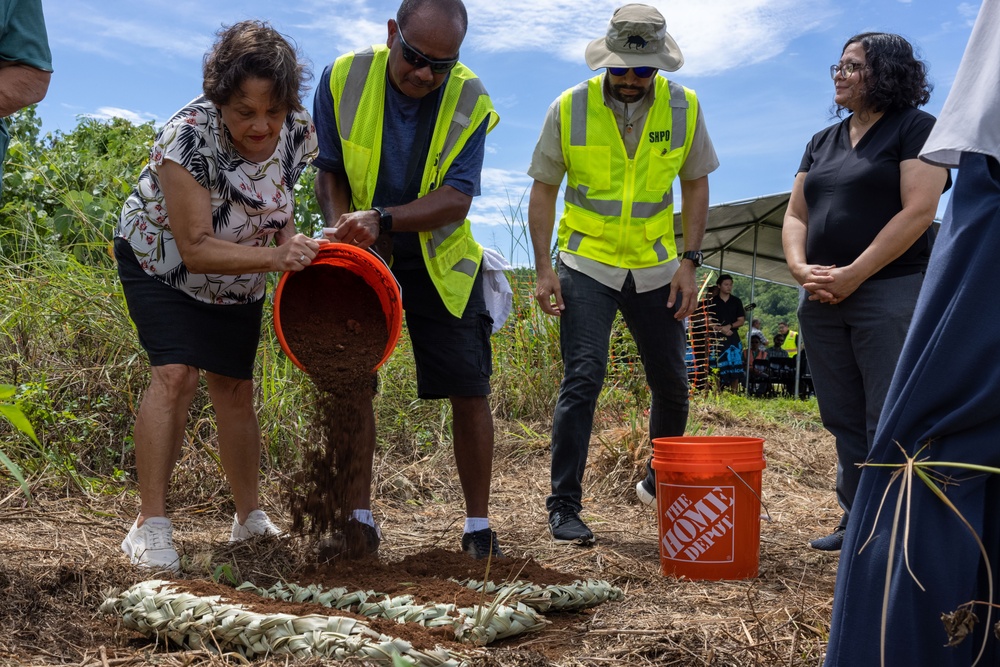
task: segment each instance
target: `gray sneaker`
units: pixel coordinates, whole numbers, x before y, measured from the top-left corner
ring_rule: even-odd
[[[162,517],[150,517],[145,520],[142,526],[138,526],[136,520],[123,541],[121,547],[124,553],[129,557],[132,564],[144,568],[156,570],[168,570],[174,573],[180,573],[180,559],[172,540],[172,525],[169,519]]]

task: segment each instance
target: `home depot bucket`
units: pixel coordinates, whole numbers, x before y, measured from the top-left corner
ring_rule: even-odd
[[[309,267],[297,272],[287,272],[281,277],[275,292],[273,318],[275,331],[281,348],[291,361],[306,373],[310,372],[300,358],[304,352],[289,341],[297,337],[290,327],[310,328],[329,334],[316,343],[337,346],[333,335],[347,326],[355,329],[357,345],[362,345],[382,338],[373,336],[364,326],[371,325],[377,329],[384,323],[386,336],[385,348],[375,350],[373,371],[389,358],[399,339],[402,325],[402,305],[399,287],[391,272],[377,255],[346,244],[332,243],[322,245]],[[344,353],[349,356],[356,351],[345,348]],[[308,309],[307,317],[303,317],[302,309]],[[286,316],[282,315],[282,306],[286,308]]]
[[[680,436],[654,439],[652,464],[656,477],[656,494],[662,574],[696,580],[735,580],[757,577],[759,564],[760,504],[762,471],[766,465],[763,455],[763,439],[747,437]]]

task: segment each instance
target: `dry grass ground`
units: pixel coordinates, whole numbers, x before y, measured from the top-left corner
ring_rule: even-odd
[[[828,631],[837,556],[809,550],[807,540],[830,531],[839,517],[832,491],[835,462],[831,437],[814,426],[779,426],[751,419],[721,419],[701,405],[691,419],[718,435],[752,435],[765,438],[764,502],[772,520],[761,524],[760,576],[754,580],[721,582],[677,581],[660,575],[655,512],[636,503],[633,487],[639,476],[641,434],[626,428],[609,429],[594,439],[587,476],[584,517],[599,538],[596,547],[585,549],[553,545],[548,537],[544,501],[548,487],[547,437],[541,424],[536,432],[519,425],[499,424],[492,503],[493,522],[508,553],[578,577],[606,579],[624,590],[626,599],[577,613],[546,615],[553,622],[542,631],[491,645],[476,662],[496,667],[637,665],[796,667],[821,664]],[[168,650],[98,614],[105,589],[124,588],[146,577],[127,567],[118,545],[137,508],[133,490],[119,497],[82,496],[40,497],[31,507],[13,490],[0,498],[0,664],[118,667],[137,665],[217,665],[247,662],[235,656],[220,657],[201,651]],[[376,515],[386,536],[379,557],[387,562],[434,547],[458,550],[464,512],[449,448],[437,451],[404,459],[387,456],[378,461]],[[307,549],[284,548],[282,555],[231,549],[226,545],[232,510],[225,486],[210,457],[195,448],[181,463],[169,501],[181,550],[192,557],[190,577],[210,577],[211,566],[198,574],[199,563],[231,563],[242,579],[274,580],[312,557]],[[272,476],[266,480],[265,504],[279,524],[288,522],[280,491],[285,480]],[[284,656],[253,663],[285,666]]]

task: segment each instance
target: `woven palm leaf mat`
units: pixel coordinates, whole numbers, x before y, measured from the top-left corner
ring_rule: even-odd
[[[330,563],[295,577],[304,583],[277,581],[266,587],[246,582],[235,588],[203,580],[147,580],[107,597],[100,611],[120,618],[124,626],[157,641],[185,648],[204,648],[222,653],[235,652],[247,658],[275,655],[344,659],[352,657],[375,663],[425,665],[463,665],[478,652],[476,647],[543,628],[548,622],[541,613],[573,611],[623,599],[623,591],[602,580],[583,580],[542,567],[532,560],[508,559],[486,563],[444,550],[431,550],[391,564],[373,560]]]

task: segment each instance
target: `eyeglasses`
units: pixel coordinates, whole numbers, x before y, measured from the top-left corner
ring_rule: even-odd
[[[435,74],[442,74],[447,72],[454,68],[459,59],[457,55],[454,59],[440,60],[432,59],[408,45],[397,21],[397,32],[401,46],[403,59],[414,68],[419,69],[426,66],[430,68],[431,72]]]
[[[849,78],[856,71],[860,71],[865,69],[869,66],[860,63],[852,62],[832,65],[830,67],[830,74],[832,79],[836,79],[838,72],[844,78]]]
[[[658,68],[645,66],[647,67],[636,67],[632,68],[622,67],[608,67],[606,71],[615,76],[625,76],[630,69],[632,70],[636,77],[643,79],[649,78],[656,73]]]

